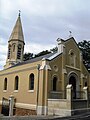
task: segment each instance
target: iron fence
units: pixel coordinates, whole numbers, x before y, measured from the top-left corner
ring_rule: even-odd
[[[83,99],[84,93],[85,95],[84,91],[72,91],[72,98],[75,99]]]
[[[48,98],[51,99],[66,99],[66,91],[50,91],[48,95]]]
[[[66,91],[50,91],[48,95],[48,98],[51,99],[66,99],[67,94]],[[83,99],[83,97],[85,93],[82,91],[73,91],[72,89],[72,99]]]
[[[90,108],[90,92],[88,92],[88,102]]]
[[[8,116],[9,114],[9,100],[3,97],[2,100],[2,107],[1,114],[4,114],[2,115]]]
[[[88,98],[90,101],[90,92],[88,92]]]

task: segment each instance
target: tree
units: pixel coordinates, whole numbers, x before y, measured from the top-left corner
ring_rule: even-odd
[[[83,41],[78,43],[78,45],[82,52],[84,61],[83,61],[87,68],[90,64],[90,41],[83,40]]]
[[[50,51],[46,50],[44,51],[43,51],[39,53],[34,55],[33,53],[25,53],[23,56],[23,61],[26,61],[32,59],[30,58],[34,58],[44,55],[51,53]]]
[[[55,47],[49,50],[52,52],[56,52],[58,49],[58,47]]]
[[[44,51],[43,51],[35,55],[35,57],[38,57],[44,55],[51,53],[50,51],[46,50]]]
[[[33,59],[33,53],[25,53],[23,56],[23,60],[26,61],[31,59],[32,57]]]

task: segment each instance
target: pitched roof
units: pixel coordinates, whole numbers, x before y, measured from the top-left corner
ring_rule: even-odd
[[[48,53],[50,54],[43,55],[39,57],[33,58],[29,60],[18,63],[15,65],[13,66],[23,65],[24,64],[36,62],[43,59],[44,58],[48,59],[50,57],[56,53]]]
[[[19,40],[24,42],[24,38],[23,33],[21,20],[20,15],[20,13],[17,19],[16,23],[10,36],[9,41],[14,40]]]
[[[39,57],[33,58],[29,60],[18,63],[15,65],[11,67],[10,68],[22,65],[35,62],[42,60],[44,58],[50,60],[54,59],[55,58],[59,55],[61,55],[56,52],[53,53],[50,53]]]

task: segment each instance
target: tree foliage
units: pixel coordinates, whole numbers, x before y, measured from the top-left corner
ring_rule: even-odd
[[[79,41],[78,45],[82,52],[83,58],[84,60],[83,61],[87,68],[90,66],[90,41],[84,40],[80,42]],[[49,50],[46,50],[34,55],[33,53],[25,53],[23,57],[23,59],[24,61],[29,60],[32,58],[38,57],[44,55],[54,52],[56,52],[58,48],[56,47]]]
[[[51,51],[46,50],[44,51],[43,51],[39,53],[34,55],[33,53],[25,53],[23,56],[23,60],[26,61],[32,59],[30,58],[34,58],[44,55],[51,53]]]
[[[35,55],[35,57],[38,57],[44,55],[51,53],[50,51],[46,50],[44,51],[43,51]]]
[[[23,56],[23,60],[26,61],[31,59],[32,57],[33,59],[33,53],[25,53]]]
[[[84,63],[87,67],[90,65],[90,41],[82,40],[84,41],[82,41],[78,43],[79,47],[81,50],[83,55]]]
[[[58,49],[58,47],[55,47],[49,50],[52,52],[56,52]]]

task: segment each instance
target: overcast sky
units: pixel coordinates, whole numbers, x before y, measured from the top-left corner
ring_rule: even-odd
[[[7,54],[7,47],[9,38],[16,21],[18,16],[18,10],[21,10],[21,19],[23,28],[24,36],[25,44],[26,42],[25,48],[25,52],[37,53],[43,50],[49,49],[52,48],[57,45],[56,40],[59,36],[59,38],[67,39],[69,36],[69,31],[72,31],[72,35],[76,40],[78,42],[84,40],[90,40],[90,0],[0,0],[0,69],[3,69],[4,64],[5,65]]]

